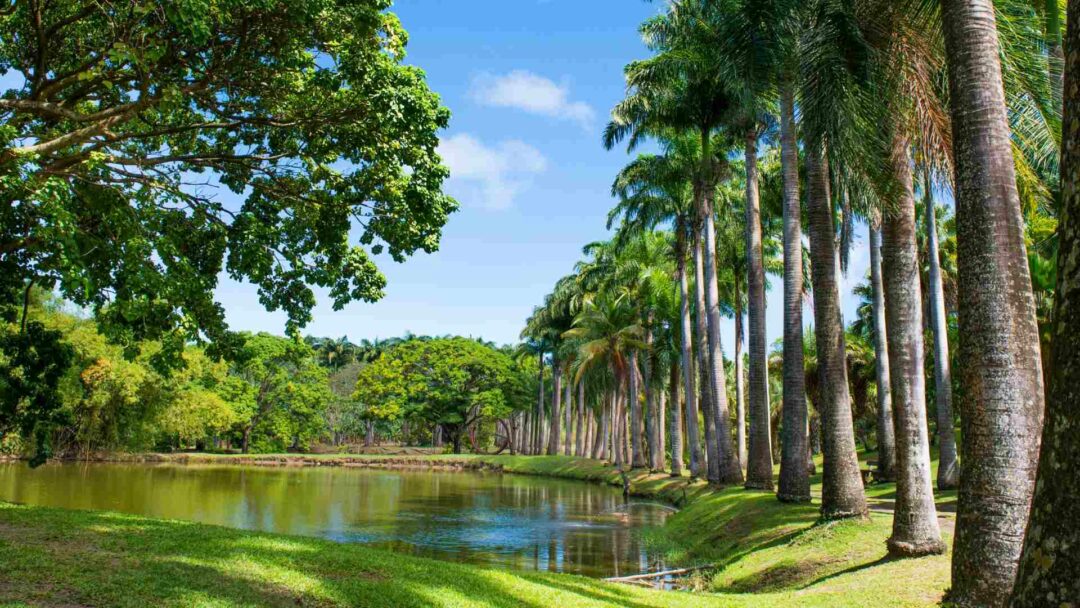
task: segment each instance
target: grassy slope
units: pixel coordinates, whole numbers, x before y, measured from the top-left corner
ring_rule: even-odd
[[[817,507],[782,505],[770,494],[747,492],[737,488],[715,491],[687,480],[641,473],[630,476],[632,492],[686,505],[662,528],[648,532],[649,541],[680,563],[718,563],[722,568],[701,583],[716,594],[661,593],[565,575],[500,571],[407,556],[309,538],[253,533],[210,526],[96,512],[79,512],[0,504],[0,601],[48,605],[185,606],[637,606],[850,606],[854,607],[929,606],[938,602],[948,582],[948,556],[894,562],[883,558],[892,517],[877,513],[868,521],[815,525]],[[513,472],[587,479],[622,485],[620,474],[599,462],[565,457],[445,457],[433,460],[479,460]],[[892,491],[890,485],[872,486],[871,498],[884,505]]]

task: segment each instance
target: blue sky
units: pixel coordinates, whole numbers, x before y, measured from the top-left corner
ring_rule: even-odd
[[[587,242],[606,238],[605,215],[613,202],[608,191],[613,177],[629,158],[623,150],[604,151],[599,137],[609,110],[624,95],[623,65],[648,55],[637,34],[637,24],[658,11],[663,3],[628,0],[399,0],[394,9],[411,35],[407,62],[421,67],[454,116],[439,148],[453,175],[446,189],[461,202],[461,210],[449,218],[438,253],[416,255],[401,265],[382,258],[379,265],[389,279],[385,298],[376,304],[354,303],[342,311],[333,311],[323,296],[305,333],[359,340],[413,333],[479,336],[501,343],[515,342],[525,319],[561,275],[569,273]],[[224,279],[217,292],[233,329],[281,333],[285,315],[264,312],[254,288]],[[868,266],[864,229],[860,228],[846,287],[861,280]],[[780,293],[771,293],[767,318],[769,342],[781,337]],[[724,331],[724,347],[731,353],[733,333],[730,319]],[[849,319],[855,303],[845,290],[845,314]]]

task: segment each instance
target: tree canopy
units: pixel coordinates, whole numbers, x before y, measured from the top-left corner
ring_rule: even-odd
[[[440,191],[447,172],[436,153],[437,131],[448,124],[449,113],[427,86],[422,70],[402,64],[407,36],[386,0],[251,2],[247,0],[101,3],[64,0],[49,3],[15,2],[0,13],[0,73],[18,82],[0,95],[0,223],[3,291],[9,299],[28,282],[55,288],[69,301],[94,309],[108,337],[130,344],[140,339],[166,340],[165,354],[176,353],[185,340],[209,339],[216,348],[229,342],[223,311],[212,293],[221,274],[258,284],[261,302],[269,309],[286,311],[290,331],[310,321],[314,285],[328,289],[337,309],[354,300],[377,301],[386,282],[368,254],[386,251],[397,261],[418,250],[436,250],[441,229],[456,203]]]
[[[481,420],[495,420],[508,416],[517,404],[525,403],[525,375],[507,354],[471,339],[455,337],[426,340],[413,339],[399,344],[360,372],[354,398],[368,405],[369,415],[380,419],[413,418],[439,425],[445,430],[456,452],[460,452],[463,432]]]

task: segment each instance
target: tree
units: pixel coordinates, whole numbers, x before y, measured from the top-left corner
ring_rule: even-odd
[[[436,153],[438,130],[447,126],[448,114],[418,68],[403,65],[406,34],[385,0],[252,3],[241,0],[171,4],[139,0],[118,5],[62,0],[48,3],[13,2],[0,13],[0,70],[10,87],[0,98],[0,300],[12,306],[28,285],[55,288],[66,300],[93,310],[104,334],[129,349],[142,340],[162,341],[155,365],[177,365],[185,342],[208,340],[212,357],[240,348],[241,338],[229,332],[214,292],[220,274],[255,283],[265,307],[287,313],[289,332],[309,322],[315,301],[311,285],[327,289],[337,309],[354,300],[379,300],[386,281],[368,254],[385,250],[398,262],[417,250],[435,251],[443,224],[457,204],[440,192],[447,173]],[[355,225],[360,237],[350,244],[349,234]],[[215,190],[233,193],[221,199],[212,195]]]
[[[871,259],[871,313],[873,317],[872,326],[874,337],[876,368],[877,397],[877,475],[886,481],[895,479],[896,454],[891,395],[891,375],[889,363],[884,291],[881,263],[881,238],[880,227],[871,225],[869,232]],[[880,225],[880,220],[875,218],[872,222]]]
[[[615,404],[613,422],[616,426],[617,444],[614,448],[616,465],[626,464],[623,457],[626,445],[625,429],[626,425],[625,410],[620,409],[621,396],[630,402],[630,390],[635,386],[630,378],[635,374],[631,366],[631,354],[644,348],[643,333],[633,309],[625,298],[603,293],[599,298],[585,305],[574,321],[574,327],[563,334],[568,338],[580,340],[577,379],[593,367],[605,367],[610,370],[615,380]]]
[[[713,451],[709,457],[710,481],[717,483],[742,483],[743,477],[731,438],[720,335],[719,292],[716,267],[714,201],[716,183],[724,176],[725,159],[714,132],[731,112],[735,100],[719,77],[717,59],[703,34],[702,20],[693,2],[672,4],[667,13],[649,21],[643,27],[647,41],[658,54],[650,59],[632,63],[625,69],[630,92],[616,107],[604,135],[607,148],[627,137],[632,148],[643,137],[654,136],[667,129],[693,133],[700,139],[700,151],[692,182],[697,217],[695,235],[703,251],[695,258],[703,278],[698,284],[703,292],[703,305],[698,307],[700,315],[705,317],[704,330],[707,347],[704,357],[699,356],[705,385],[700,394],[706,397],[706,440]]]
[[[839,263],[825,152],[819,141],[807,146],[807,221],[810,240],[819,392],[818,410],[822,418],[822,448],[824,456],[821,516],[827,519],[866,516],[867,510],[854,441],[846,363],[846,353],[839,297]]]
[[[1075,51],[1080,48],[1080,2],[1070,1],[1068,5],[1067,46],[1064,94],[1064,126],[1061,168],[1062,200],[1058,265],[1054,319],[1052,366],[1050,370],[1046,417],[1033,500],[1010,607],[1025,608],[1067,603],[1080,595],[1080,552],[1080,529],[1076,524],[1080,516],[1075,496],[1080,490],[1080,474],[1076,464],[1080,459],[1080,445],[1076,431],[1080,422],[1080,399],[1076,382],[1080,359],[1080,301],[1076,287],[1080,282],[1080,224],[1080,150],[1077,118],[1080,114],[1080,92],[1076,80],[1080,73],[1080,58]]]
[[[503,418],[517,405],[525,403],[524,377],[509,355],[467,338],[454,337],[407,341],[398,345],[359,373],[354,398],[368,406],[372,416],[384,419],[417,419],[443,428],[456,453],[460,453],[465,432],[474,425]]]
[[[260,333],[244,336],[244,342],[230,373],[235,381],[225,388],[226,398],[237,404],[243,454],[251,451],[254,443],[258,443],[257,451],[279,450],[291,447],[302,447],[320,436],[326,427],[323,412],[332,397],[327,382],[327,372],[316,363],[310,347],[300,340]]]
[[[882,265],[885,293],[889,364],[897,459],[896,465],[897,497],[893,520],[893,532],[887,543],[891,554],[903,556],[916,556],[942,553],[945,549],[938,524],[930,468],[930,457],[926,415],[922,307],[917,246],[915,237],[916,221],[909,148],[905,139],[901,138],[892,160],[900,188],[894,211],[884,217],[882,234]]]
[[[1040,349],[1006,105],[994,8],[992,0],[940,0],[947,56],[956,178],[960,350],[962,462],[965,468],[960,483],[950,599],[962,606],[999,606],[1008,597],[1014,581],[1034,482],[1044,403]]]
[[[959,472],[952,403],[952,380],[948,333],[948,321],[945,307],[940,258],[937,222],[931,182],[928,175],[924,187],[925,224],[927,237],[929,307],[934,347],[935,391],[939,456],[939,466],[937,478],[937,486],[939,490],[955,489],[959,482]]]

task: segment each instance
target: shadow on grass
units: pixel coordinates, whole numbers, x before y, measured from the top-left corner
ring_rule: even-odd
[[[197,605],[294,607],[299,606],[407,606],[468,605],[496,608],[547,608],[550,588],[620,606],[637,606],[630,592],[584,579],[533,574],[513,576],[490,570],[400,556],[391,553],[313,539],[252,533],[191,523],[153,520],[118,514],[0,506],[0,546],[9,545],[0,556],[0,601],[54,604],[58,599],[70,605],[148,606],[186,606]]]

